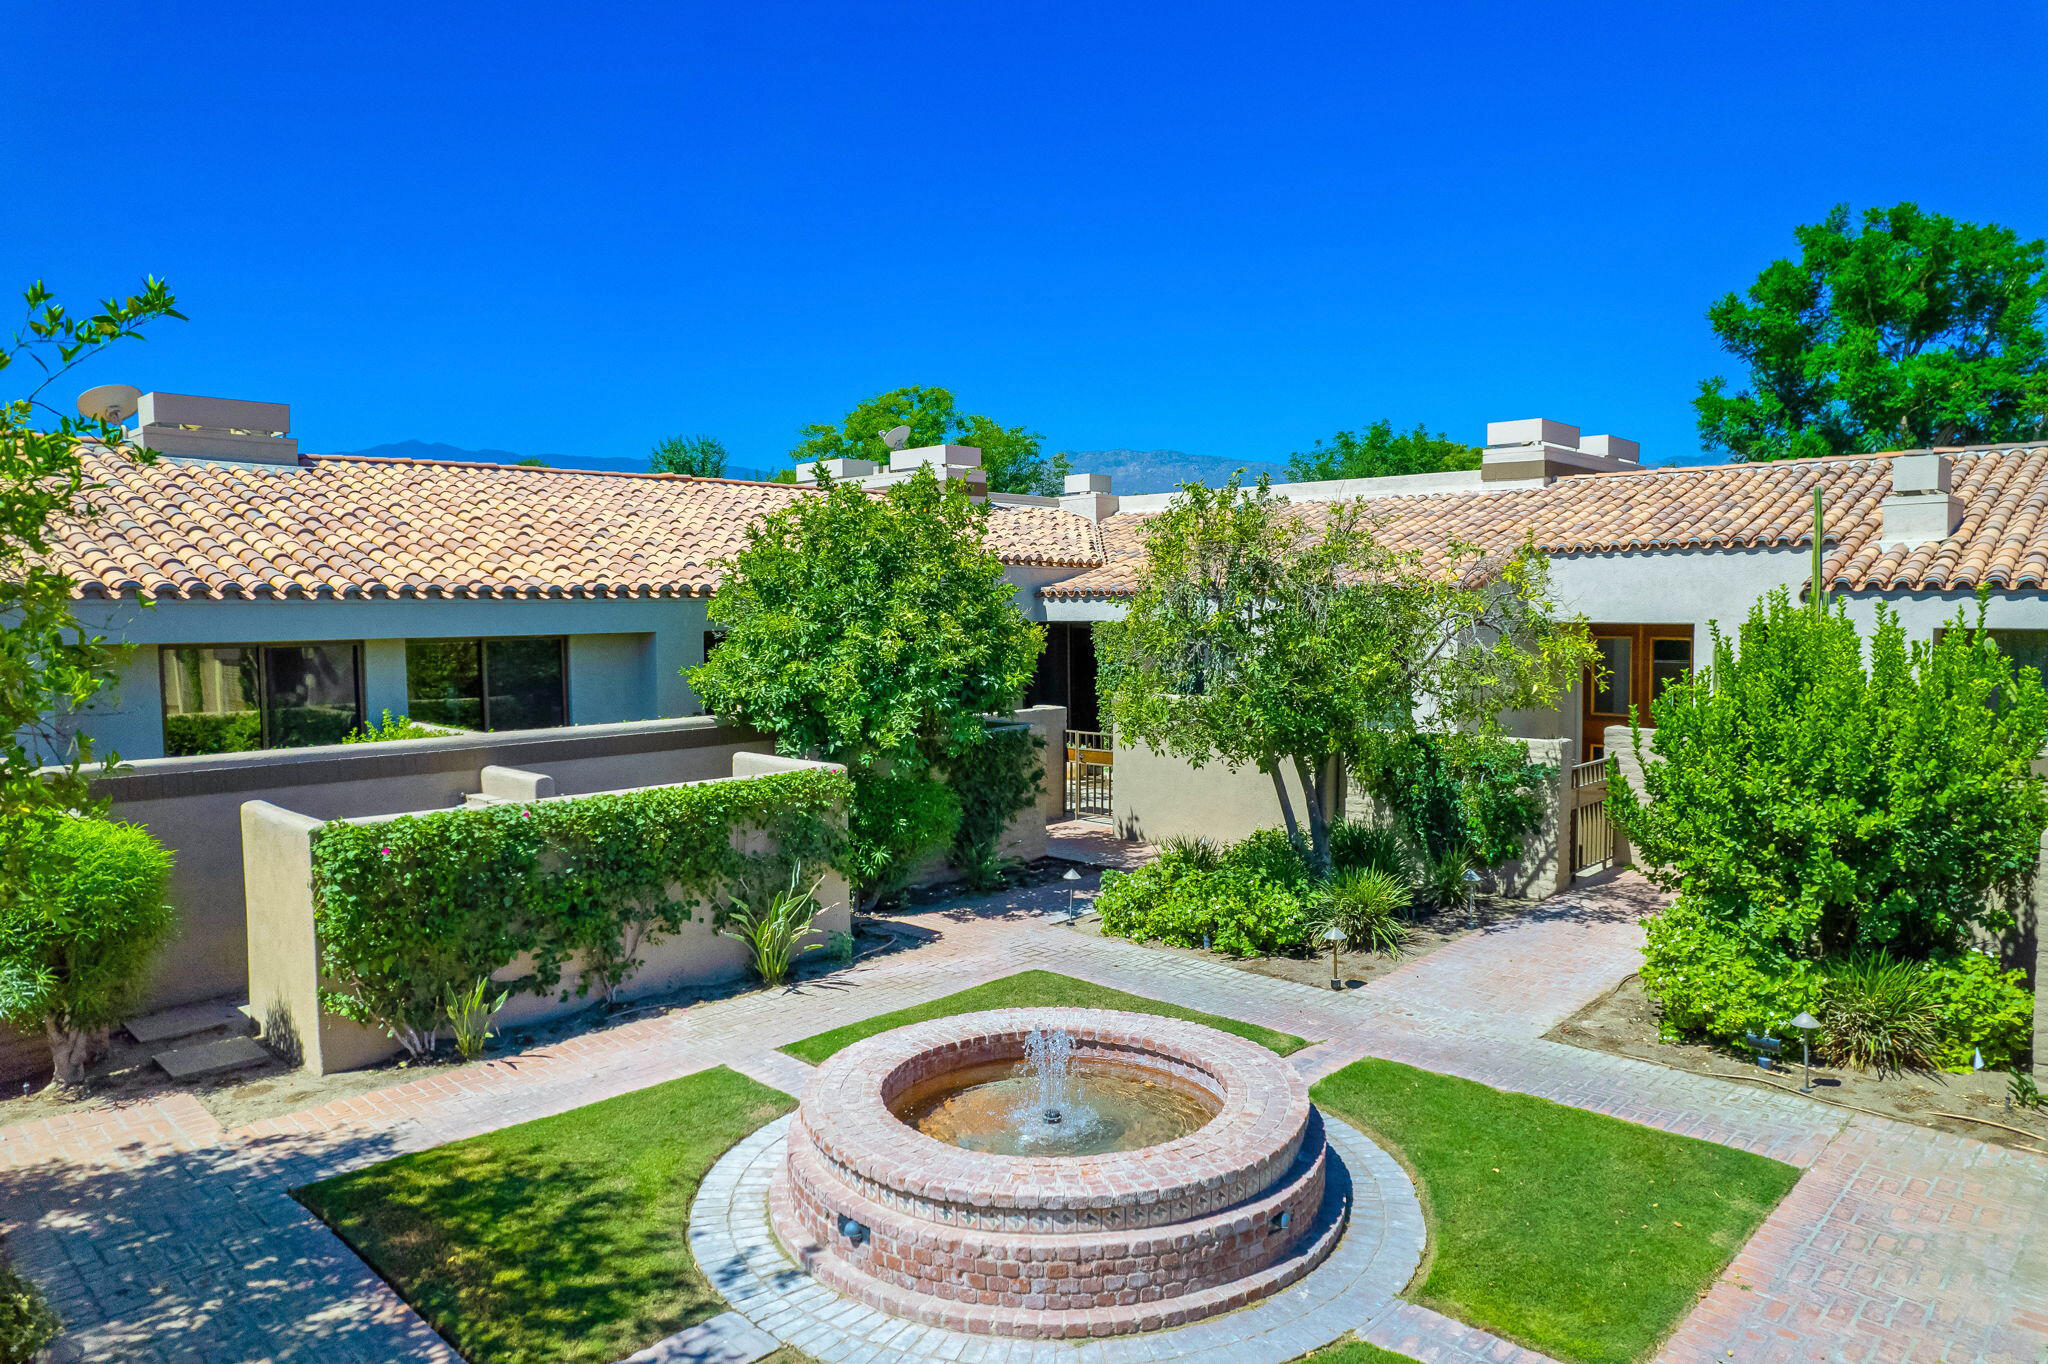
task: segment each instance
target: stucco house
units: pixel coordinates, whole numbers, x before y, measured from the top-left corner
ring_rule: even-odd
[[[128,758],[325,742],[388,711],[471,729],[518,729],[691,715],[701,709],[682,675],[716,640],[705,612],[720,560],[741,545],[754,519],[815,490],[775,483],[299,454],[285,406],[148,394],[137,439],[163,456],[151,466],[102,455],[90,460],[100,517],[57,529],[57,563],[80,582],[80,614],[91,627],[139,646],[118,685],[83,722],[101,743]],[[1550,557],[1565,603],[1592,621],[1612,679],[1579,689],[1556,713],[1516,717],[1520,734],[1570,741],[1579,757],[1598,756],[1604,732],[1704,650],[1709,621],[1736,622],[1767,588],[1805,589],[1811,574],[1813,490],[1823,492],[1825,586],[1865,617],[1884,600],[1923,636],[1988,587],[1990,622],[2020,658],[2048,658],[2048,443],[1774,463],[1643,468],[1632,442],[1545,420],[1493,423],[1478,471],[1279,487],[1303,504],[1364,497],[1393,545],[1436,553],[1453,538],[1504,551],[1529,538]],[[830,472],[880,487],[926,465],[989,501],[989,534],[1026,613],[1048,624],[1049,645],[1030,701],[1067,706],[1074,730],[1097,728],[1091,627],[1121,614],[1137,580],[1145,526],[1169,495],[1119,498],[1099,476],[1075,474],[1062,498],[985,494],[977,450],[948,446],[898,452],[888,468],[842,460]]]

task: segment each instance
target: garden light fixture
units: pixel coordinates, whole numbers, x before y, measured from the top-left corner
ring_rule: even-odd
[[[1801,1030],[1804,1081],[1800,1092],[1811,1092],[1814,1087],[1811,1076],[1810,1053],[1810,1042],[1812,1031],[1820,1026],[1819,1020],[1815,1019],[1809,1012],[1803,1011],[1790,1021],[1790,1026]]]
[[[1078,904],[1078,888],[1070,884],[1068,892],[1068,911],[1065,922],[1069,928],[1078,922],[1080,915]],[[1079,882],[1082,878],[1078,870],[1070,866],[1060,879],[1069,883]]]
[[[1322,940],[1330,944],[1331,956],[1331,970],[1330,989],[1340,991],[1344,988],[1339,973],[1339,950],[1346,936],[1342,928],[1333,924],[1322,933]]]

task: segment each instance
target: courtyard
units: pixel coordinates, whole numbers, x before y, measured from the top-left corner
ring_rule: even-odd
[[[1571,1352],[1580,1358],[2036,1361],[2048,1340],[2037,1287],[2048,1280],[2048,1158],[1547,1039],[1545,1035],[1636,969],[1654,890],[1628,873],[1584,884],[1341,993],[1093,934],[1064,923],[1071,893],[1092,894],[1094,879],[942,902],[911,914],[923,943],[780,989],[738,994],[228,1130],[188,1095],[175,1094],[0,1127],[1,1215],[16,1263],[47,1290],[69,1327],[55,1357],[64,1360],[459,1360],[463,1357],[296,1195],[312,1184],[627,1095],[656,1104],[659,1086],[724,1069],[745,1092],[727,1126],[689,1122],[693,1138],[720,1145],[801,1096],[832,1043],[812,1041],[899,1011],[929,1015],[948,997],[1033,971],[1252,1026],[1266,1049],[1308,1083],[1365,1075],[1355,1063],[1391,1063],[1725,1147],[1793,1167],[1797,1181],[1664,1333],[1661,1323]],[[1381,1296],[1339,1294],[1282,1320],[1260,1307],[1209,1320],[1163,1358],[1288,1360],[1344,1339],[1322,1359],[1353,1359],[1375,1347],[1424,1362],[1547,1359],[1515,1341],[1545,1330],[1448,1275],[1464,1225],[1444,1226],[1439,1204],[1423,1251]],[[846,1302],[826,1313],[743,1287],[744,1273],[693,1223],[692,1243],[711,1293],[686,1314],[698,1319],[648,1360],[1109,1359],[1103,1345],[972,1337],[903,1322]],[[572,1254],[579,1234],[605,1245],[603,1191],[549,1191],[545,1214]],[[1133,855],[1084,825],[1054,826],[1052,850],[1080,861]],[[486,1242],[483,1264],[438,1266],[424,1281],[443,1294],[454,1279],[497,1271]],[[1378,1123],[1368,1103],[1358,1119],[1399,1150],[1404,1135],[1391,1108]],[[1455,1172],[1428,1170],[1422,1188],[1450,1191]],[[1502,1336],[1438,1308],[1487,1317]],[[1315,1093],[1353,1117],[1337,1088]],[[1562,1265],[1555,1290],[1567,1294],[1576,1275]]]

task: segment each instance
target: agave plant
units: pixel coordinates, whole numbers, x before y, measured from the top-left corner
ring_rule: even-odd
[[[1411,893],[1406,881],[1391,872],[1370,868],[1361,868],[1333,875],[1316,890],[1313,934],[1318,937],[1333,925],[1344,933],[1348,950],[1378,952],[1394,959],[1401,955],[1409,939],[1409,930],[1399,919],[1411,903]]]
[[[744,943],[752,954],[752,966],[765,985],[772,987],[787,981],[797,952],[817,949],[823,944],[796,945],[811,930],[821,907],[815,897],[823,875],[814,878],[808,886],[802,884],[802,865],[793,865],[789,885],[774,890],[739,894],[725,913],[719,932]]]
[[[1822,991],[1820,1050],[1832,1063],[1884,1073],[1931,1069],[1940,1041],[1940,998],[1920,965],[1878,951],[1841,960],[1829,971]]]

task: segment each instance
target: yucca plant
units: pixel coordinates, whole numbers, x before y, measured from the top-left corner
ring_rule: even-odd
[[[818,876],[806,888],[802,883],[802,865],[793,865],[789,885],[770,892],[764,891],[740,894],[728,909],[718,931],[745,944],[752,955],[752,965],[763,984],[772,987],[788,980],[796,953],[820,948],[823,944],[809,944],[801,948],[796,945],[810,931],[821,908],[814,896],[823,876]]]
[[[500,991],[494,1000],[487,998],[488,989],[493,982],[486,976],[480,978],[466,991],[450,987],[447,1006],[449,1023],[458,1056],[465,1061],[475,1060],[483,1054],[489,1039],[495,1032],[494,1019],[509,997],[509,990]]]
[[[1922,966],[1878,951],[1837,961],[1829,971],[1822,989],[1820,1051],[1831,1063],[1886,1073],[1931,1069],[1940,1041],[1940,1000]]]
[[[1348,950],[1377,952],[1398,959],[1408,942],[1409,931],[1400,918],[1411,902],[1411,891],[1404,879],[1384,870],[1361,868],[1333,875],[1316,890],[1313,935],[1318,937],[1333,925],[1344,933]]]
[[[1214,840],[1204,837],[1182,835],[1167,838],[1160,845],[1160,861],[1175,863],[1183,869],[1193,871],[1214,871],[1222,865],[1224,851]]]

